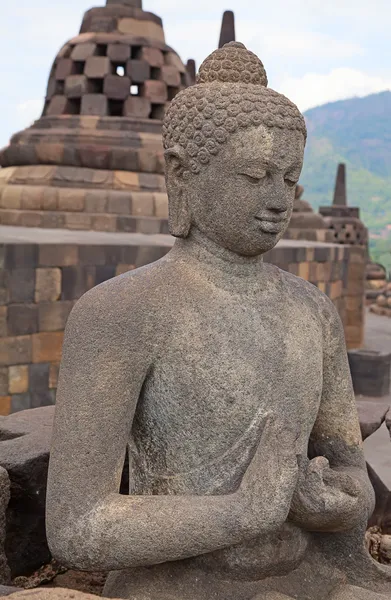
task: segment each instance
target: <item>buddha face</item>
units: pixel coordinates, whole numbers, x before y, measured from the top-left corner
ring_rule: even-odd
[[[253,256],[264,253],[274,247],[288,226],[292,211],[295,194],[295,188],[302,168],[305,139],[300,132],[260,126],[245,129],[233,134],[212,159],[198,174],[186,174],[186,159],[177,160],[175,169],[168,157],[167,164],[167,184],[171,211],[176,202],[172,195],[178,195],[185,201],[187,216],[191,223],[191,227],[195,227],[220,246],[242,255]]]

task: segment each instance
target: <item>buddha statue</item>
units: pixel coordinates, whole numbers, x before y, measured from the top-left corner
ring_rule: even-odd
[[[61,563],[81,570],[110,571],[102,596],[135,600],[342,600],[391,598],[391,570],[373,561],[364,549],[364,532],[375,501],[367,475],[342,326],[333,304],[317,287],[262,260],[262,255],[276,245],[288,226],[302,165],[306,134],[305,122],[295,104],[269,88],[262,62],[241,44],[233,41],[210,55],[201,66],[196,84],[179,93],[169,105],[163,125],[170,232],[178,239],[163,259],[107,281],[86,293],[75,306],[67,324],[59,382],[47,493],[47,537],[53,554]],[[119,493],[126,454],[129,462],[129,496]]]

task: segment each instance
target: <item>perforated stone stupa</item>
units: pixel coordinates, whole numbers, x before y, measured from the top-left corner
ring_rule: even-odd
[[[167,207],[163,170],[163,151],[161,143],[161,119],[170,100],[189,83],[186,69],[179,57],[166,43],[161,18],[142,9],[141,0],[107,0],[106,6],[93,8],[85,13],[79,35],[65,44],[56,56],[50,73],[42,116],[29,128],[14,135],[9,145],[0,154],[0,224],[40,227],[157,233],[166,231]]]
[[[346,181],[346,168],[344,163],[338,164],[334,194],[333,204],[329,206],[320,207],[319,211],[321,215],[325,217],[326,224],[333,234],[333,239],[334,243],[363,246],[367,246],[368,240],[368,231],[363,223],[360,219],[360,208],[348,206],[347,200]]]

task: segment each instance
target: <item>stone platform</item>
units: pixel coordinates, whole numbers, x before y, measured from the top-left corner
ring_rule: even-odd
[[[175,239],[166,234],[118,233],[13,227],[0,227],[0,414],[6,415],[12,412],[54,403],[64,330],[68,316],[74,304],[81,295],[96,285],[119,274],[157,260],[167,254]],[[364,257],[358,248],[306,241],[282,240],[264,259],[315,284],[333,300],[344,323],[348,347],[359,347],[362,339],[363,323],[363,289]]]

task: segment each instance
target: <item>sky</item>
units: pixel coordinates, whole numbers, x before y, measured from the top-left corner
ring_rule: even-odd
[[[391,0],[242,0],[236,2],[229,0],[143,0],[143,8],[160,16],[163,20],[167,43],[176,50],[184,61],[193,57],[199,66],[203,59],[217,47],[223,10],[234,10],[236,19],[236,37],[261,58],[267,70],[270,87],[286,95],[297,104],[302,111],[324,103],[355,96],[363,96],[391,88],[391,38],[389,34],[391,19]],[[83,13],[91,7],[103,5],[105,0],[36,0],[0,0],[0,147],[6,145],[12,134],[26,127],[40,115],[50,67],[59,48],[78,33]]]

